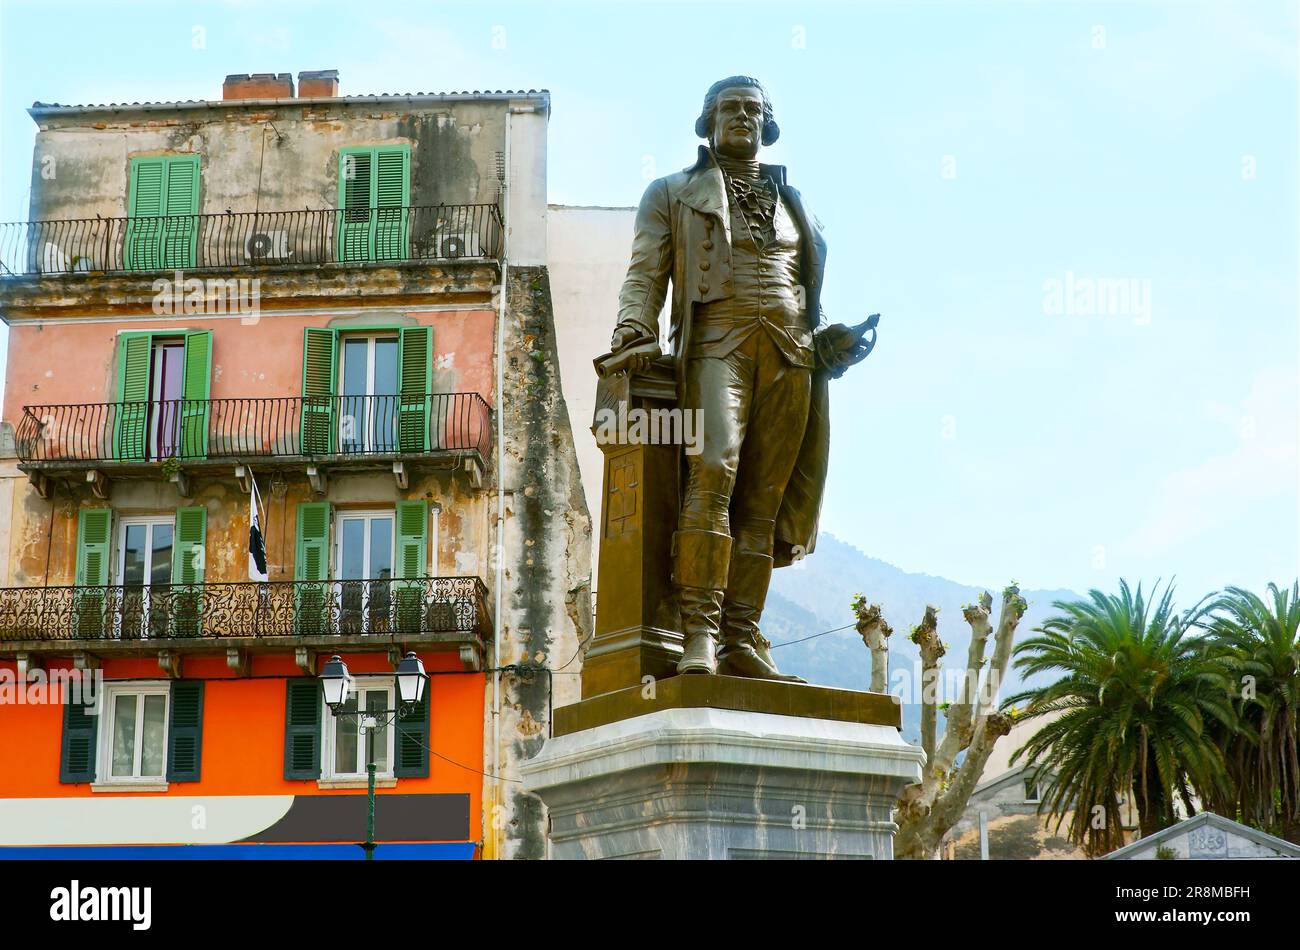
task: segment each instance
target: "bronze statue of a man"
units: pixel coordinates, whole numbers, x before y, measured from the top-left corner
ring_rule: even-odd
[[[629,269],[620,296],[611,355],[626,367],[642,370],[659,357],[659,314],[672,281],[670,341],[677,360],[678,406],[693,414],[701,437],[699,454],[684,454],[685,476],[679,520],[673,539],[672,577],[685,638],[678,671],[801,681],[778,671],[758,626],[774,566],[785,566],[813,550],[828,457],[829,427],[827,380],[866,356],[874,342],[863,342],[864,327],[818,327],[826,245],[798,192],[787,184],[785,168],[758,163],[759,148],[776,142],[779,132],[768,96],[757,79],[733,75],[710,87],[694,131],[709,141],[692,167],[652,182],[640,203]]]

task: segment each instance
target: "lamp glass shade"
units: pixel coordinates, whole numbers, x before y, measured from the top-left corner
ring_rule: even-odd
[[[351,690],[352,680],[347,666],[338,655],[334,655],[325,665],[320,677],[326,704],[332,708],[337,708],[344,703]]]
[[[414,652],[408,652],[399,663],[396,669],[396,678],[399,700],[403,703],[418,704],[423,697],[427,681],[427,676],[423,663]]]

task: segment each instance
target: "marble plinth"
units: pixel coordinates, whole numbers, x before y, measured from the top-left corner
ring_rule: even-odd
[[[525,788],[540,797],[549,808],[553,859],[651,858],[689,859],[892,859],[895,827],[890,814],[901,788],[920,779],[925,753],[904,741],[892,725],[704,707],[663,709],[549,738],[538,755],[522,765]]]

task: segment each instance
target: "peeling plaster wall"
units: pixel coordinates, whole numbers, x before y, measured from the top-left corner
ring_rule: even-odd
[[[555,320],[548,271],[541,267],[522,267],[510,271],[504,344],[504,385],[501,403],[507,435],[503,479],[507,499],[501,651],[501,664],[546,665],[553,674],[504,674],[501,728],[503,776],[508,779],[496,815],[484,815],[504,831],[502,857],[533,859],[546,857],[545,816],[541,802],[517,785],[519,763],[537,754],[548,733],[552,708],[579,700],[580,647],[591,634],[590,571],[591,521],[582,488],[577,456],[561,384]]]
[[[31,219],[118,217],[127,215],[130,161],[135,157],[192,152],[201,156],[200,212],[211,214],[337,207],[340,147],[405,143],[411,144],[411,205],[495,202],[498,195],[496,154],[503,150],[506,100],[413,105],[404,103],[322,103],[179,110],[167,113],[125,109],[121,113],[41,116],[33,157]]]

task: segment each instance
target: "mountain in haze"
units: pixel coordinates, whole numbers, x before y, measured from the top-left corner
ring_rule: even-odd
[[[947,648],[942,666],[961,674],[969,645],[970,629],[961,616],[962,607],[975,601],[985,589],[994,595],[993,620],[996,624],[1002,590],[1009,578],[984,586],[972,586],[929,575],[909,573],[865,553],[825,532],[819,534],[816,552],[798,564],[775,571],[762,620],[763,633],[774,645],[774,657],[783,671],[795,673],[815,684],[865,691],[870,683],[870,654],[854,627],[820,636],[812,636],[854,622],[851,601],[859,592],[878,605],[894,631],[890,641],[890,684],[903,672],[919,670],[919,650],[908,638],[928,604],[938,607],[939,633]],[[1052,601],[1080,598],[1071,590],[1020,590],[1029,606],[1017,629],[1017,642],[1028,637],[1052,612]],[[903,735],[910,741],[919,741],[919,706],[908,702],[903,709]],[[1001,696],[1021,690],[1024,681],[1010,666]]]

